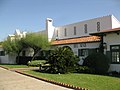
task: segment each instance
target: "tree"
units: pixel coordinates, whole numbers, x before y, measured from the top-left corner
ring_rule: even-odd
[[[34,50],[34,54],[32,60],[33,60],[38,53],[42,50],[47,48],[48,46],[49,48],[50,42],[49,44],[47,36],[43,34],[30,33],[25,36],[27,37],[23,39],[24,44],[33,49]]]
[[[78,60],[77,58],[72,51],[73,50],[71,50],[67,48],[57,47],[56,49],[52,51],[48,59],[48,63],[51,65],[49,71],[52,73],[64,73],[71,72],[75,71],[75,65],[77,64]]]
[[[23,51],[25,47],[22,42],[22,39],[18,39],[16,38],[12,41],[9,39],[5,40],[2,44],[3,48],[6,52],[8,54],[12,54],[10,53],[14,54],[12,53],[17,54],[17,58],[18,56],[17,61],[19,61],[19,57],[21,52]]]

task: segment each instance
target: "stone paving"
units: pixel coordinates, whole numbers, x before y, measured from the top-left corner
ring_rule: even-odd
[[[14,72],[1,68],[0,69],[0,90],[73,90],[68,88],[67,88],[56,85],[49,83],[39,80],[37,80],[37,79],[22,75],[18,73]]]

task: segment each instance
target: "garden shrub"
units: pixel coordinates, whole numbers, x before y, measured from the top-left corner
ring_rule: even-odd
[[[95,69],[95,73],[99,74],[103,74],[107,73],[107,72],[109,68],[109,59],[106,57],[107,56],[101,53],[94,53],[85,58],[83,65],[86,66],[88,66],[90,68],[94,68]]]
[[[95,73],[95,69],[93,68],[91,68],[87,66],[78,66],[76,69],[77,72],[80,73]]]
[[[51,52],[49,58],[48,57],[48,62],[51,66],[50,65],[49,72],[52,73],[63,73],[74,72],[75,70],[76,63],[78,62],[78,58],[76,57],[72,51],[73,50],[71,50],[68,48],[57,47],[56,49]]]
[[[46,63],[46,60],[33,60],[28,62],[28,66],[37,66],[37,67]]]

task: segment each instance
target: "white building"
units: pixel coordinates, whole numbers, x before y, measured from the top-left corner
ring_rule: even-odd
[[[79,56],[81,60],[82,60],[91,53],[93,52],[97,52],[101,44],[105,45],[104,52],[110,59],[111,60],[110,71],[120,71],[120,39],[119,41],[120,34],[119,36],[120,28],[120,23],[113,15],[109,15],[107,16],[99,17],[97,18],[84,21],[71,24],[67,25],[59,26],[57,27],[53,25],[53,20],[49,18],[46,19],[46,29],[42,31],[36,33],[43,33],[47,35],[49,41],[52,41],[52,46],[60,46],[62,47],[67,46],[71,48],[75,54]],[[1,55],[0,57],[1,59]],[[18,34],[18,31],[17,32]]]
[[[0,47],[0,63],[14,64],[16,63],[16,56],[18,55],[14,54],[6,54],[1,45]],[[12,41],[16,38],[20,39],[21,38],[25,37],[27,32],[22,32],[18,29],[16,29],[14,34],[10,35],[8,35],[7,39],[10,39]]]
[[[120,72],[120,27],[118,28],[111,29],[107,30],[104,30],[99,32],[93,33],[90,34],[93,35],[94,35],[103,37],[104,51],[104,53],[108,56],[111,61],[111,65],[110,66],[109,71],[115,71]]]
[[[46,21],[46,30],[48,35],[48,39],[51,40],[53,40],[52,45],[55,46],[62,46],[60,47],[68,46],[72,49],[75,54],[79,56],[81,60],[84,60],[85,57],[89,55],[89,54],[93,52],[97,52],[101,44],[106,45],[107,48],[104,48],[104,53],[108,56],[111,61],[111,63],[109,71],[120,71],[120,48],[120,43],[119,36],[120,38],[119,32],[120,28],[117,27],[120,27],[120,22],[112,15],[107,15],[109,16],[105,16],[97,18],[84,21],[67,25],[60,26],[58,27],[54,27],[52,23],[53,23],[53,20],[48,18]],[[116,52],[112,49],[114,47],[119,49]],[[117,32],[116,30],[115,28],[117,28]],[[102,32],[102,36],[101,34]]]

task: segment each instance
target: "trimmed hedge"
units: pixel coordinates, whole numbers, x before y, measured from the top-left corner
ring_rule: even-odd
[[[95,69],[91,68],[90,68],[87,66],[78,66],[76,69],[77,73],[87,73],[92,74],[90,73],[95,73]]]
[[[95,69],[95,73],[100,74],[106,74],[109,68],[110,62],[106,55],[105,55],[101,53],[94,53],[85,58],[83,65],[86,66],[88,66],[90,68],[94,68]]]
[[[37,67],[46,63],[46,60],[32,60],[34,61],[29,61],[28,64],[28,66],[37,66]]]

